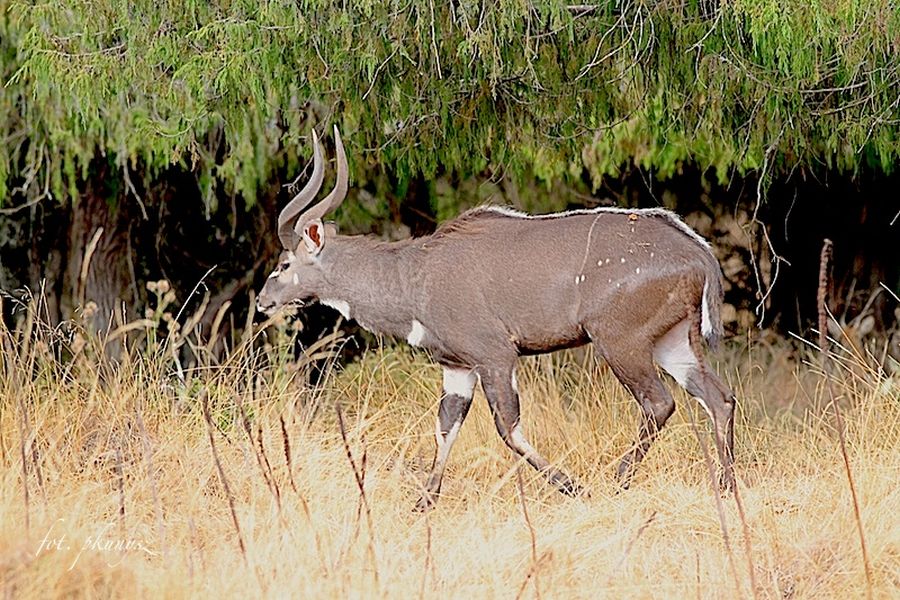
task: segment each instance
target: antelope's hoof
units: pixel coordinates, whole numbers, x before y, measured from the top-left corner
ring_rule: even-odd
[[[577,484],[573,484],[570,489],[563,492],[567,495],[574,498],[590,499],[591,495],[590,490]]]
[[[430,511],[435,507],[437,500],[437,494],[434,494],[426,492],[421,495],[414,508],[414,512],[423,513]]]
[[[720,493],[724,498],[734,493],[736,482],[733,474],[730,475],[726,473],[720,473],[718,480],[718,482]]]
[[[633,471],[629,470],[624,471],[624,473],[621,469],[617,475],[616,480],[618,484],[618,488],[617,493],[627,491],[630,487],[632,483],[633,477]]]
[[[590,494],[588,490],[580,485],[568,479],[557,484],[559,491],[565,495],[571,497],[578,497],[589,498]]]

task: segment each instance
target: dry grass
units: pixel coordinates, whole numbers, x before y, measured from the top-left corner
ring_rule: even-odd
[[[392,347],[370,352],[363,361],[326,376],[319,387],[308,386],[308,362],[290,362],[284,336],[260,350],[241,349],[218,365],[194,343],[201,367],[185,370],[168,349],[175,339],[155,340],[155,351],[126,352],[114,368],[89,341],[44,328],[29,316],[15,333],[1,329],[0,412],[0,583],[7,597],[416,597],[724,597],[841,598],[865,596],[866,581],[849,491],[821,373],[811,362],[795,361],[783,346],[737,340],[717,357],[718,368],[739,394],[736,462],[747,521],[742,525],[732,496],[723,500],[727,545],[702,451],[690,422],[698,422],[703,444],[712,444],[704,414],[680,392],[679,409],[639,471],[632,490],[618,494],[613,477],[615,463],[635,439],[637,408],[607,370],[576,352],[525,361],[520,373],[526,433],[540,450],[591,488],[590,499],[565,499],[525,467],[520,494],[517,463],[498,438],[480,395],[454,449],[438,509],[424,516],[411,511],[430,464],[440,373],[423,355]],[[891,597],[900,583],[900,384],[848,370],[834,376],[843,405],[848,449],[872,564],[874,597]],[[341,404],[347,443],[342,438],[335,403]],[[135,332],[147,335],[155,326],[151,318]],[[751,590],[750,562],[758,588]]]

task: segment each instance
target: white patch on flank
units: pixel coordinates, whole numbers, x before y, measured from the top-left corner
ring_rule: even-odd
[[[610,260],[612,259],[608,258],[605,260],[605,264],[610,264]]]
[[[640,269],[638,266],[635,271],[637,273],[635,274],[640,274]]]
[[[474,370],[443,367],[443,390],[445,394],[457,395],[467,399],[471,399],[473,395],[475,386],[477,382],[477,376]]]
[[[680,386],[685,387],[689,376],[692,372],[698,369],[699,364],[697,358],[690,347],[689,336],[690,321],[685,319],[672,328],[655,343],[653,350],[653,357],[656,363],[676,380]]]
[[[422,324],[416,318],[412,322],[411,330],[407,337],[407,342],[411,345],[416,346],[421,345],[426,335],[427,331]]]
[[[701,331],[704,337],[708,337],[713,333],[714,328],[709,311],[709,307],[707,298],[709,287],[709,282],[707,278],[704,284],[702,295],[701,310]]]
[[[292,279],[293,286],[294,285],[298,285],[299,283],[299,277],[297,273],[294,273]]]
[[[623,265],[626,261],[624,257],[623,256],[620,260],[622,264],[623,262]]]
[[[707,250],[711,250],[709,243],[681,220],[677,214],[661,208],[629,209],[614,207],[600,207],[592,209],[581,209],[541,215],[530,215],[507,207],[495,206],[482,206],[470,210],[465,214],[476,214],[480,212],[490,212],[516,218],[535,220],[541,220],[554,219],[578,215],[621,214],[662,218],[697,242]]]
[[[654,252],[650,252],[650,258],[654,258],[655,254]]]
[[[574,279],[576,285],[578,285],[580,280],[580,279],[579,275],[576,275]]]
[[[349,304],[345,301],[332,299],[323,299],[319,302],[324,305],[332,308],[338,311],[343,317],[345,319],[350,320],[350,308]]]
[[[516,448],[517,448],[522,452],[525,457],[536,455],[536,451],[521,433],[520,424],[517,423],[511,433],[511,440]]]
[[[598,259],[597,265],[598,267],[603,265],[603,260],[602,257],[599,261]]]
[[[654,344],[653,358],[659,366],[673,377],[680,386],[686,389],[687,381],[691,374],[698,371],[700,367],[699,362],[692,350],[689,341],[690,321],[686,319],[671,329]],[[698,396],[694,396],[706,413],[713,419],[711,411],[704,400]]]

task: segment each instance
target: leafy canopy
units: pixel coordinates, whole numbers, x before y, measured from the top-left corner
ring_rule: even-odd
[[[800,164],[851,170],[870,165],[888,172],[900,157],[900,12],[892,0],[836,0],[795,3],[772,0],[605,1],[570,9],[565,2],[389,0],[322,1],[224,0],[87,0],[28,2],[0,1],[0,137],[0,204],[13,192],[32,198],[75,196],[76,187],[97,155],[148,178],[173,165],[194,170],[211,200],[215,181],[252,203],[275,169],[297,170],[310,154],[307,135],[312,122],[327,134],[333,121],[341,127],[357,176],[379,169],[395,173],[401,182],[414,175],[450,171],[466,175],[492,169],[508,177],[581,178],[586,169],[594,185],[630,161],[668,176],[685,160],[716,170],[719,177],[765,167],[784,170]]]

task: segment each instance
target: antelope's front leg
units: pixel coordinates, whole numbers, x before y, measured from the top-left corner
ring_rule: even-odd
[[[496,427],[499,434],[507,446],[523,458],[535,469],[543,475],[564,494],[574,496],[584,494],[584,490],[567,475],[552,465],[536,451],[521,432],[519,400],[514,368],[485,368],[480,371],[483,389],[494,417]]]
[[[436,450],[431,472],[422,495],[416,505],[416,510],[422,511],[430,509],[435,503],[441,487],[443,474],[450,451],[471,405],[475,386],[477,382],[477,376],[472,369],[444,367],[442,395],[435,430]]]

